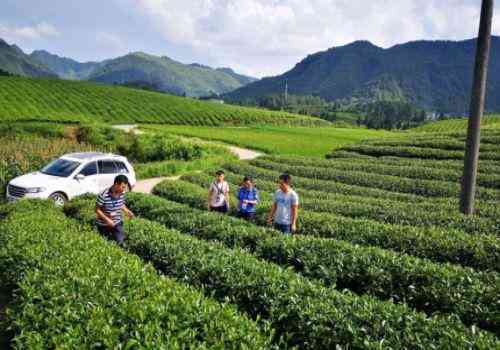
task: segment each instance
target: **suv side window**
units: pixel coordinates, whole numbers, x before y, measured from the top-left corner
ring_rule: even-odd
[[[117,173],[117,169],[114,162],[110,160],[99,160],[98,163],[99,173],[102,174],[113,174]]]
[[[118,170],[118,173],[123,174],[127,173],[129,172],[126,166],[123,162],[119,161],[115,161],[115,164]]]
[[[86,165],[79,173],[85,176],[89,176],[96,175],[97,173],[97,165],[95,161]]]

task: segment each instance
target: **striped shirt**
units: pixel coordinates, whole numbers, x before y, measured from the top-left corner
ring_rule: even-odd
[[[117,224],[123,221],[122,210],[125,204],[125,196],[122,192],[118,197],[113,197],[111,193],[111,187],[100,194],[97,198],[96,202],[96,206],[100,208],[107,216],[111,217],[114,223]],[[97,218],[96,221],[98,225],[105,226],[107,225],[106,222],[99,218]]]

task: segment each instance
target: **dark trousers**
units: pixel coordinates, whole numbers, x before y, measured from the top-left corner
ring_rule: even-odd
[[[249,212],[239,211],[237,216],[240,218],[244,219],[248,221],[253,222],[255,221],[255,212]]]
[[[280,231],[285,234],[292,234],[291,225],[284,224],[274,223],[274,228],[279,231]]]
[[[114,224],[116,225],[113,227],[98,225],[98,231],[104,236],[108,239],[115,241],[119,244],[123,244],[123,243],[126,238],[126,237],[123,226],[123,222],[119,222],[121,223]]]
[[[226,204],[218,207],[212,207],[211,205],[210,210],[211,211],[223,213],[227,213],[228,211],[228,207]]]

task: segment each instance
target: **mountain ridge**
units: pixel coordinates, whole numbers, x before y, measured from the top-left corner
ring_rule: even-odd
[[[34,60],[28,55],[27,55],[15,44],[10,45],[4,40],[0,38],[0,70],[13,75],[37,77],[52,78],[57,78],[57,75],[53,72],[45,65]]]
[[[469,101],[475,52],[476,38],[461,41],[441,40],[418,40],[385,48],[381,48],[367,41],[356,41],[343,46],[335,47],[308,55],[287,72],[277,76],[264,78],[222,96],[231,102],[246,103],[267,95],[283,94],[286,83],[289,94],[318,96],[329,101],[349,102],[370,101],[384,99],[394,99],[410,102],[427,109],[453,113],[467,113]],[[500,37],[492,36],[486,109],[491,110],[500,110]]]

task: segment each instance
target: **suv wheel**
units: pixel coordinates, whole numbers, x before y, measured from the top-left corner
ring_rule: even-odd
[[[59,192],[55,192],[48,197],[52,200],[53,200],[57,207],[58,206],[64,206],[67,200],[66,196],[63,193]]]

